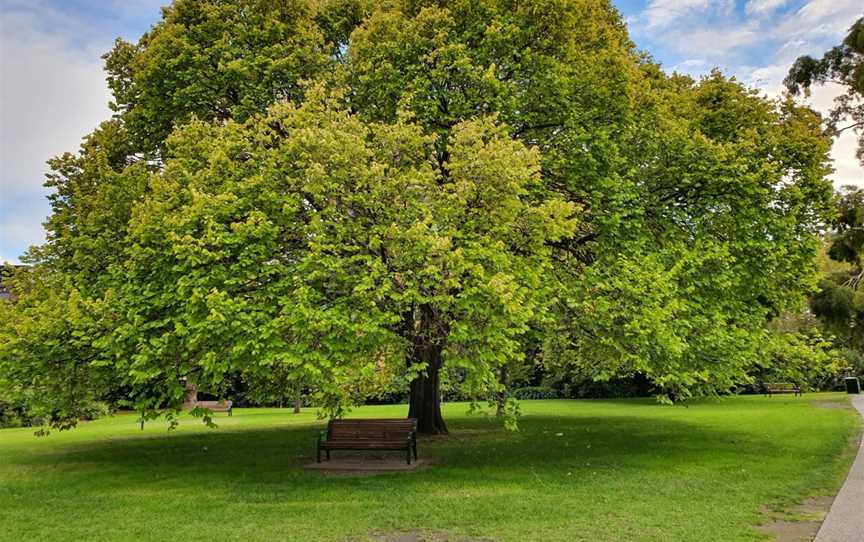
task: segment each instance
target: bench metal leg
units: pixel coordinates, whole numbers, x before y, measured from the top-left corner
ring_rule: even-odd
[[[328,449],[325,450],[327,460],[330,461],[330,450]]]
[[[321,454],[320,441],[316,447],[316,461],[317,463],[321,463]]]
[[[413,451],[414,457],[415,463],[417,459],[417,451],[416,442],[413,446]]]

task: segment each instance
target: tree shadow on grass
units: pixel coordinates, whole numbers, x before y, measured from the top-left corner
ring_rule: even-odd
[[[496,421],[483,418],[458,418],[450,420],[451,436],[419,439],[419,454],[435,463],[429,470],[384,475],[375,479],[397,479],[399,484],[424,484],[435,481],[468,482],[482,477],[484,484],[511,483],[523,476],[557,478],[567,474],[579,476],[584,471],[660,470],[740,463],[749,459],[771,456],[777,449],[770,437],[722,430],[688,422],[632,416],[589,417],[527,416],[520,421],[520,432],[506,432]],[[55,453],[14,458],[23,466],[48,469],[66,485],[77,485],[83,490],[109,490],[134,484],[142,488],[152,483],[161,487],[205,490],[212,486],[269,486],[273,488],[310,489],[346,485],[377,484],[366,479],[334,478],[303,470],[302,465],[314,461],[315,445],[320,425],[288,426],[261,429],[236,427],[200,433],[178,433],[155,436],[106,439],[62,448]]]

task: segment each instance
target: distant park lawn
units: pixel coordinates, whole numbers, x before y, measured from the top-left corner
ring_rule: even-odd
[[[467,413],[467,404],[447,404],[444,410],[452,435],[419,441],[419,454],[435,462],[433,467],[422,471],[362,477],[334,476],[304,470],[301,466],[314,460],[314,444],[321,425],[311,409],[297,416],[288,409],[236,409],[233,417],[217,414],[218,429],[210,430],[190,418],[169,434],[163,422],[150,422],[142,433],[131,414],[82,424],[78,429],[37,439],[31,429],[0,429],[0,540],[31,540],[326,541],[367,540],[404,531],[430,533],[453,540],[542,541],[604,540],[711,541],[766,539],[753,527],[765,519],[764,510],[781,508],[807,496],[836,492],[851,459],[849,443],[861,424],[841,394],[809,394],[802,397],[741,397],[669,407],[646,400],[523,401],[519,433],[506,433],[496,421]],[[364,417],[405,416],[406,406],[369,406],[351,414]]]

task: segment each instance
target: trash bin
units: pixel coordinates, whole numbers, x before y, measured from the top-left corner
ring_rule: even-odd
[[[848,377],[844,379],[845,381],[846,390],[848,394],[860,394],[861,390],[860,382],[859,382],[858,378],[854,377]]]

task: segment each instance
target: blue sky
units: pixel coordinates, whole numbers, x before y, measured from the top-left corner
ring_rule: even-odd
[[[49,210],[42,185],[46,159],[63,152],[76,150],[82,137],[110,115],[107,105],[109,97],[99,59],[117,36],[134,41],[160,18],[160,7],[169,0],[4,0],[0,5],[0,261],[15,262],[28,246],[45,240],[41,224]],[[666,68],[699,76],[717,67],[770,95],[776,95],[789,65],[801,54],[818,55],[841,40],[850,24],[864,13],[861,0],[612,0],[625,19],[637,48],[648,52]],[[864,184],[864,173],[854,158],[854,137],[847,133],[834,146],[835,184]],[[826,110],[839,89],[829,87],[817,91],[809,101],[816,109]]]

